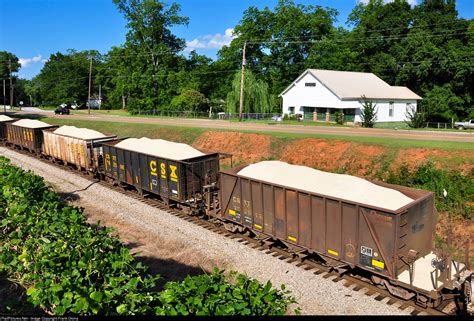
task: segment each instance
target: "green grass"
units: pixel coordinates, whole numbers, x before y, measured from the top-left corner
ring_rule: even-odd
[[[326,122],[322,121],[314,122],[310,120],[299,121],[295,120],[284,120],[280,122],[269,120],[260,120],[248,119],[243,122],[250,123],[255,123],[273,125],[287,125],[310,126],[337,127],[353,128],[354,124],[349,122],[342,125],[340,125],[334,122]],[[147,115],[131,115],[127,110],[117,109],[111,110],[91,110],[89,114],[94,115],[122,116],[125,117],[150,118],[171,119],[179,118],[177,116],[169,116]],[[374,128],[383,129],[391,129],[432,131],[459,131],[456,129],[448,129],[426,128],[412,128],[408,126],[406,122],[383,122],[375,124]],[[82,109],[80,110],[71,110],[71,114],[80,115],[88,114],[88,109]],[[237,118],[235,118],[228,120],[222,120],[214,119],[217,121],[240,122]],[[42,107],[42,109],[54,110],[56,107]],[[199,117],[196,119],[209,119],[206,117]],[[191,117],[187,117],[183,119],[194,119]]]
[[[131,116],[126,110],[122,110],[120,109],[118,110],[91,110],[90,112],[91,114],[104,115],[123,116]],[[71,114],[75,114],[80,115],[88,114],[88,110],[86,109],[82,109],[78,110],[71,110]],[[153,116],[149,116],[147,117],[151,117]],[[147,116],[142,116],[145,117]]]
[[[206,131],[212,130],[216,131],[218,129],[206,128],[197,128],[181,126],[175,126],[152,124],[120,123],[121,122],[81,120],[74,120],[62,118],[49,118],[45,120],[51,124],[66,125],[72,125],[80,127],[85,127],[101,131],[108,134],[112,133],[122,137],[151,137],[157,133],[161,129],[167,129],[160,132],[160,137],[172,139],[179,137],[184,138],[184,143],[189,143]],[[367,137],[342,135],[316,134],[281,133],[261,131],[245,130],[247,132],[269,135],[278,139],[293,140],[305,138],[315,138],[332,140],[337,141],[350,141],[364,144],[377,145],[390,148],[429,148],[449,150],[465,150],[474,151],[474,143],[466,142],[432,141],[403,139],[397,138]],[[238,131],[236,130],[219,130],[217,131]]]

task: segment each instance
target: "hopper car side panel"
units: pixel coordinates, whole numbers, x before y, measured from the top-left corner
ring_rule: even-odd
[[[11,123],[17,121],[15,120],[12,120],[8,121],[0,122],[0,141],[6,141],[8,136],[7,133],[8,133],[7,128],[7,123]]]
[[[67,163],[73,164],[88,171],[98,171],[102,161],[102,143],[116,139],[115,136],[106,137],[97,139],[83,139],[54,133],[52,129],[43,130],[44,143],[43,141],[43,152],[44,154],[63,161]]]
[[[208,174],[212,169],[214,173],[214,179],[217,180],[219,168],[219,161],[218,154],[210,154],[182,161],[166,159],[133,151],[122,149],[114,146],[120,141],[115,141],[104,144],[104,171],[106,176],[111,177],[121,182],[135,187],[140,191],[146,191],[160,196],[165,199],[174,201],[180,203],[194,203],[202,196],[202,192],[207,180],[212,177]]]
[[[15,145],[20,146],[29,150],[33,152],[41,152],[43,143],[43,130],[49,128],[56,128],[59,126],[51,126],[40,128],[29,128],[17,126],[13,124],[7,123],[6,126],[7,126],[8,142]]]
[[[236,174],[242,167],[232,170],[221,172],[220,186],[221,194],[221,217],[227,220],[310,251],[314,251],[321,255],[372,271],[394,279],[406,266],[400,263],[400,257],[405,255],[405,247],[423,251],[424,246],[429,251],[432,247],[427,246],[432,236],[432,227],[428,226],[433,216],[433,194],[425,191],[422,198],[409,207],[403,208],[398,213],[353,202],[325,196],[239,176]]]

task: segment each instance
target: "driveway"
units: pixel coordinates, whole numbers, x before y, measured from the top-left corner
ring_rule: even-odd
[[[47,113],[47,114],[55,112],[52,110],[45,110],[35,107],[22,107],[22,112],[29,113]]]

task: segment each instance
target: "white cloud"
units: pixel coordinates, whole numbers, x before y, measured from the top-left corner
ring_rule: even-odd
[[[229,45],[232,40],[237,37],[235,36],[232,28],[226,29],[224,34],[217,33],[213,35],[208,35],[200,36],[190,41],[186,41],[186,47],[185,52],[189,52],[196,49],[221,49],[224,45]]]
[[[413,7],[413,6],[417,5],[417,0],[405,0],[409,5]],[[367,3],[368,5],[369,0],[356,0],[357,3],[362,3],[366,5]],[[383,3],[393,2],[393,0],[382,0],[385,2]]]
[[[20,63],[22,68],[25,68],[31,65],[32,64],[40,62],[43,63],[47,60],[43,59],[42,60],[42,55],[39,54],[31,58],[19,58],[19,63]]]

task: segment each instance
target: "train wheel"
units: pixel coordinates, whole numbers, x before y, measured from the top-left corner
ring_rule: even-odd
[[[466,308],[472,303],[473,292],[472,285],[472,276],[465,280],[465,281],[463,285],[463,290],[462,295],[463,293],[463,298],[464,304]]]

